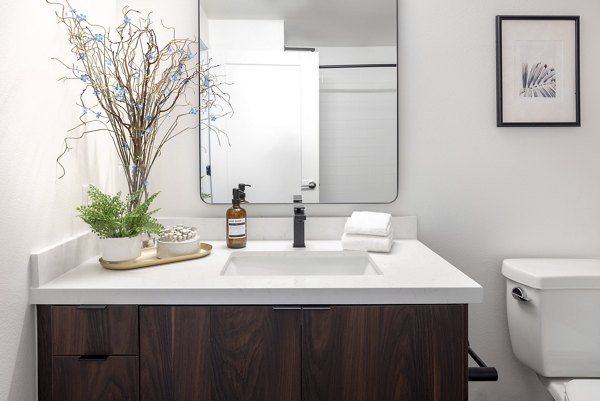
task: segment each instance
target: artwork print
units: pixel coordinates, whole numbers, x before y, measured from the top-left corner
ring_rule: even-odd
[[[518,49],[516,53],[518,58],[515,67],[520,70],[515,75],[519,80],[517,85],[519,97],[527,99],[536,98],[553,99],[558,97],[558,82],[560,74],[559,67],[559,59],[562,52],[562,43],[558,41],[518,41],[516,44]]]
[[[580,86],[579,66],[580,62],[579,31],[580,16],[498,15],[496,19],[496,121],[498,127],[581,127]]]

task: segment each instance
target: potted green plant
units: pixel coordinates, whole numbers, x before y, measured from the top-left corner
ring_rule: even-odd
[[[141,233],[157,234],[164,228],[152,216],[158,209],[149,211],[149,205],[159,193],[152,194],[143,203],[140,199],[143,195],[141,191],[126,196],[125,200],[121,200],[121,191],[112,196],[103,193],[91,184],[88,191],[90,203],[78,207],[79,217],[90,226],[92,231],[100,238],[100,242],[103,260],[110,262],[117,262],[135,259],[141,255]]]

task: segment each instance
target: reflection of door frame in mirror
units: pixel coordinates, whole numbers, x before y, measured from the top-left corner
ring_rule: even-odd
[[[395,171],[392,173],[395,174],[395,179],[390,181],[395,181],[392,189],[390,183],[389,193],[384,196],[386,199],[382,199],[382,201],[361,201],[351,200],[349,201],[342,199],[329,202],[321,202],[312,200],[307,197],[307,191],[303,191],[302,194],[305,199],[305,203],[318,203],[341,204],[345,203],[364,204],[385,204],[392,203],[398,198],[399,180],[399,151],[398,147],[399,143],[399,123],[398,102],[399,84],[397,67],[399,54],[398,53],[398,1],[393,1],[395,9],[395,47],[390,42],[389,46],[395,48],[395,56],[394,59],[396,68],[395,75],[395,120],[395,139],[389,139],[396,144],[393,147],[395,150]],[[323,64],[339,64],[343,65],[348,64],[363,64],[371,68],[383,67],[385,63],[387,67],[392,61],[392,57],[382,59],[376,56],[372,59],[366,56],[364,59],[360,60],[347,59],[340,62],[327,60],[323,59]],[[291,203],[291,197],[289,200],[285,199],[281,200],[264,202],[256,202],[250,198],[248,199],[254,203],[269,204],[284,204]],[[202,24],[208,25],[208,20],[205,15],[203,19],[201,14],[199,30],[201,34],[206,31],[206,26],[202,29]],[[301,182],[304,186],[315,177],[303,176]],[[377,182],[378,178],[376,174],[372,174],[369,180]],[[305,160],[303,151],[302,160],[302,165],[305,166],[309,164],[309,161]],[[218,204],[229,203],[227,202],[212,202],[209,199],[207,203]],[[250,43],[246,38],[239,38],[241,39],[240,43]],[[365,171],[371,171],[368,165],[364,165]],[[199,2],[199,9],[202,15],[201,0]],[[385,171],[392,171],[392,169],[387,167]],[[387,144],[388,148],[392,147],[392,144]],[[202,134],[200,146],[202,149]],[[319,119],[317,119],[316,124],[319,125]],[[317,183],[320,184],[320,181],[317,177]],[[358,44],[357,44],[355,48],[362,46]],[[373,70],[365,69],[369,71],[376,71],[378,70]],[[361,190],[361,188],[357,188],[357,192]],[[202,179],[200,184],[202,189]],[[293,52],[296,53],[305,53],[303,52]],[[393,159],[389,160],[394,163]],[[391,20],[390,22],[390,29],[391,27]],[[363,46],[370,46],[364,44]],[[203,199],[206,203],[207,200]],[[273,168],[277,168],[275,165]],[[322,155],[321,157],[326,157]],[[386,184],[386,189],[388,185]],[[367,191],[366,193],[371,193]]]
[[[209,55],[215,66],[215,74],[223,78],[228,84],[228,90],[235,113],[231,118],[221,119],[213,124],[219,124],[219,130],[227,133],[229,145],[209,138],[212,202],[219,204],[228,203],[231,197],[231,190],[241,182],[252,184],[252,190],[248,192],[248,200],[254,203],[265,203],[275,200],[279,203],[285,203],[299,193],[303,181],[319,180],[318,55],[313,53],[264,52],[256,51],[250,52],[211,50]],[[306,201],[316,203],[319,198],[318,187],[303,193]],[[276,155],[271,163],[263,165],[260,161],[266,160],[270,155]],[[244,101],[243,110],[236,106],[236,101]],[[273,90],[262,91],[269,84]],[[254,149],[253,155],[249,154],[248,149]]]

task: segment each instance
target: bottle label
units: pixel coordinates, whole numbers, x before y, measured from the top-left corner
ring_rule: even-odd
[[[238,239],[246,237],[246,218],[241,218],[239,219],[228,219],[228,238],[233,239]]]

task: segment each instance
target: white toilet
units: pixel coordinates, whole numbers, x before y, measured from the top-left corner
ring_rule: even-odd
[[[600,260],[584,259],[508,259],[503,261],[502,274],[507,278],[507,311],[508,323],[513,352],[520,361],[535,371],[556,401],[600,401]]]

